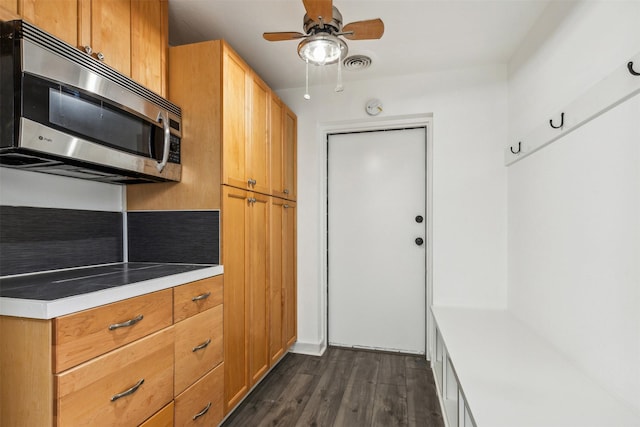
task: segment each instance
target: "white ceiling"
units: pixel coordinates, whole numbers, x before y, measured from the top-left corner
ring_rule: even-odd
[[[342,71],[345,84],[349,81],[410,74],[508,62],[529,30],[540,16],[550,0],[348,0],[334,0],[334,4],[341,12],[345,23],[381,17],[385,24],[385,33],[380,40],[347,41],[350,55],[363,54],[371,57],[373,62],[370,68],[363,70]],[[305,64],[297,55],[297,41],[268,42],[262,38],[262,33],[272,31],[303,31],[302,22],[305,11],[301,0],[169,0],[170,28],[170,45],[177,45],[213,39],[225,39],[266,82],[274,90],[305,86]],[[312,84],[335,82],[337,65],[326,67],[310,67]]]

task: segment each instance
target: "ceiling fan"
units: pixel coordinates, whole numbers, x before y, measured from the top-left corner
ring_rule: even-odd
[[[341,78],[341,59],[345,57],[348,51],[348,47],[346,43],[341,37],[352,40],[380,39],[384,32],[384,23],[380,18],[361,21],[352,22],[343,26],[342,16],[331,0],[302,0],[306,13],[303,20],[304,33],[298,32],[264,32],[263,37],[268,41],[281,41],[302,39],[298,46],[298,54],[307,64],[307,91],[304,98],[309,99],[308,90],[308,64],[326,65],[338,62],[338,84],[336,91],[342,91]]]

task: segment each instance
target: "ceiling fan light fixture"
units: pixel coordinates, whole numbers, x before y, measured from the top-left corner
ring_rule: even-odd
[[[326,33],[318,33],[307,38],[300,42],[298,46],[298,54],[303,60],[315,65],[327,65],[335,63],[341,58],[347,56],[348,48],[345,42],[336,36]]]

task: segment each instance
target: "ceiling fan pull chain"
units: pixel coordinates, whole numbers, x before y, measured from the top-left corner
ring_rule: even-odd
[[[344,88],[343,89],[342,78],[342,48],[341,50],[338,59],[338,67],[337,80],[337,84],[335,88],[335,92],[342,92]]]
[[[306,79],[305,90],[304,99],[308,100],[312,99],[311,98],[309,94],[309,61],[310,60],[306,59]]]

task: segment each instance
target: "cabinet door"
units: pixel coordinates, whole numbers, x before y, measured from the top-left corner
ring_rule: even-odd
[[[223,57],[223,128],[222,136],[223,166],[223,184],[241,188],[248,188],[245,166],[248,135],[248,110],[250,91],[249,83],[251,79],[249,70],[242,60],[229,48],[225,46]]]
[[[274,364],[284,355],[283,312],[283,230],[284,208],[285,200],[277,198],[271,198],[270,219],[270,251],[269,255],[270,265],[269,283],[270,293],[270,324],[269,328],[270,340],[269,353],[271,366]]]
[[[271,190],[269,164],[270,156],[269,137],[268,133],[270,125],[269,115],[270,105],[270,90],[267,85],[263,82],[254,74],[251,83],[250,122],[250,142],[249,149],[246,153],[246,174],[250,189],[265,194],[270,194]]]
[[[270,127],[269,131],[270,137],[271,159],[271,186],[272,190],[271,194],[277,197],[285,198],[286,194],[283,191],[285,187],[284,172],[284,150],[283,127],[284,123],[283,119],[284,109],[282,101],[273,93],[271,97]]]
[[[18,13],[18,4],[19,0],[0,0],[0,12],[4,12],[4,13],[17,15]],[[3,14],[1,19],[5,19]],[[9,17],[6,18],[9,19]]]
[[[131,6],[131,78],[153,91],[163,96],[166,96],[166,75],[168,42],[167,38],[168,30],[168,11],[167,0],[147,0],[145,1],[132,1]]]
[[[247,191],[223,186],[222,196],[222,258],[221,263],[225,266],[224,277],[224,319],[223,323],[224,333],[224,356],[225,364],[224,373],[225,413],[235,406],[246,394],[249,388],[248,367],[247,326],[245,308],[246,304],[245,283],[245,267],[249,265],[245,263],[245,213],[248,203]]]
[[[283,135],[284,141],[283,145],[284,155],[284,188],[285,198],[293,200],[297,200],[297,186],[296,182],[297,166],[297,117],[288,107],[284,106],[284,130]]]
[[[131,0],[91,0],[89,12],[84,5],[81,14],[81,29],[82,45],[91,46],[95,55],[103,55],[103,62],[129,77],[131,73]],[[90,24],[87,23],[87,14],[89,19]],[[86,0],[79,0],[85,4]]]
[[[249,303],[247,307],[248,316],[250,357],[249,364],[250,385],[254,384],[267,372],[269,365],[269,336],[268,332],[269,318],[268,271],[268,261],[269,237],[268,233],[269,217],[269,197],[255,193],[250,196],[251,202],[248,207],[246,244],[249,262],[246,269],[246,278],[248,289]]]
[[[283,339],[287,350],[297,339],[297,301],[296,266],[297,260],[296,237],[296,202],[288,202],[284,204],[283,222],[284,226],[283,231],[283,299],[284,303],[283,314]]]
[[[17,5],[17,10],[26,20],[66,42],[74,46],[79,46],[78,28],[79,14],[78,16],[79,5],[78,0],[18,0]],[[0,5],[3,5],[9,1],[3,0]]]

